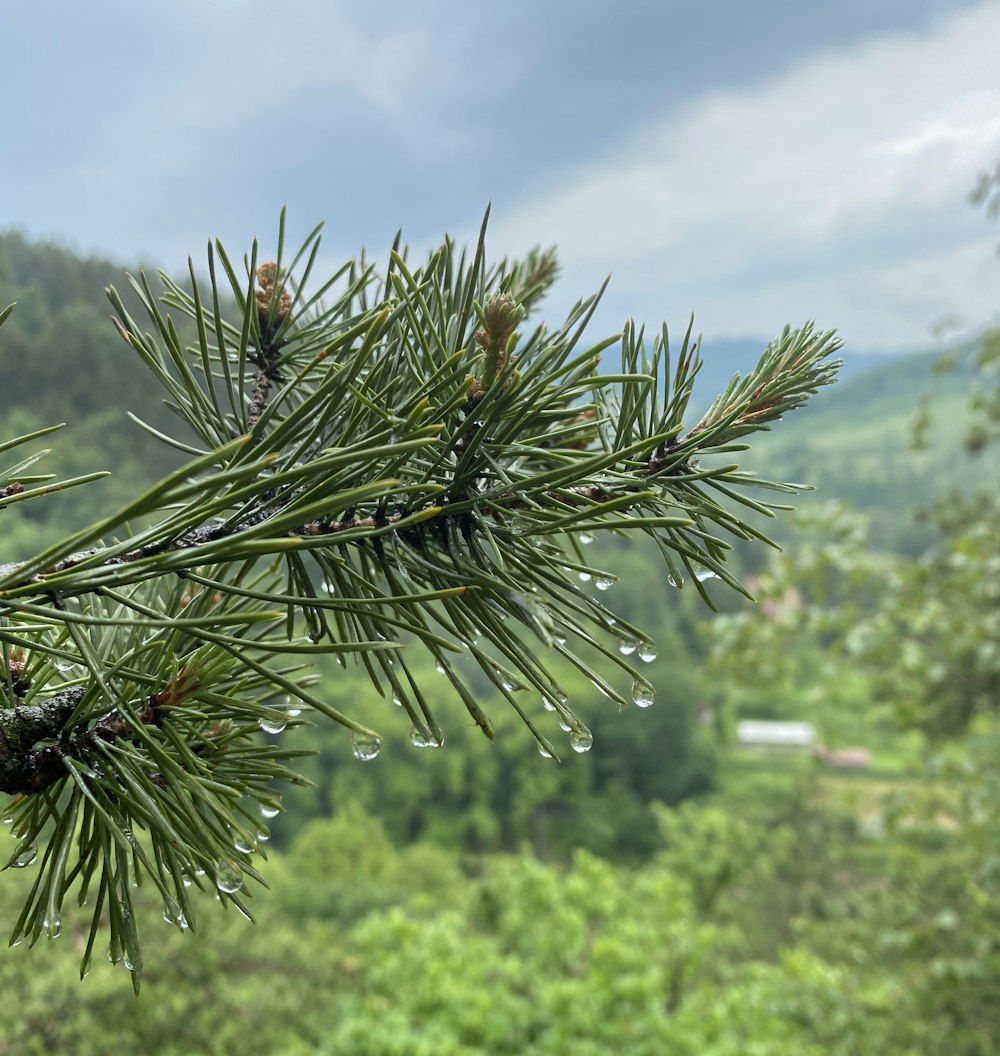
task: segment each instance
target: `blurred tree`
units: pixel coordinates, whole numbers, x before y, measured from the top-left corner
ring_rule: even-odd
[[[772,515],[783,507],[750,498],[744,488],[797,489],[757,479],[730,461],[748,434],[765,429],[835,377],[833,334],[790,328],[689,427],[684,422],[700,359],[689,332],[672,358],[665,327],[649,347],[634,326],[583,351],[577,347],[598,298],[580,301],[560,328],[520,328],[556,275],[554,255],[536,250],[519,262],[486,266],[483,233],[471,257],[447,240],[421,267],[411,267],[397,239],[383,273],[360,257],[315,289],[308,286],[320,250],[318,227],[288,260],[282,215],[274,263],[259,263],[256,244],[238,269],[218,243],[209,246],[207,282],[192,269],[186,285],[161,274],[162,299],[144,274],[130,281],[147,323],[111,288],[117,332],[166,392],[166,405],[185,425],[177,436],[147,422],[147,430],[192,460],[111,514],[22,560],[0,564],[0,788],[12,797],[5,814],[16,842],[10,865],[38,870],[11,939],[55,937],[69,892],[91,908],[83,971],[107,926],[112,960],[124,960],[138,987],[141,965],[133,887],[142,880],[154,887],[171,922],[194,926],[193,888],[207,888],[248,914],[246,880],[258,878],[253,856],[281,802],[274,782],[299,780],[288,765],[301,751],[273,738],[315,712],[351,730],[355,758],[369,762],[381,751],[381,734],[345,712],[334,678],[319,688],[306,663],[318,654],[358,663],[378,693],[394,700],[410,719],[415,747],[444,741],[418,657],[427,656],[489,739],[495,731],[456,655],[464,655],[519,715],[544,757],[558,758],[543,725],[558,722],[574,751],[587,752],[594,736],[568,704],[558,671],[571,669],[620,706],[651,705],[656,688],[634,664],[655,651],[647,635],[603,603],[614,574],[594,564],[583,548],[598,533],[644,532],[663,554],[666,582],[687,579],[704,595],[707,575],[743,590],[727,566],[728,537],[764,538],[732,505]],[[100,473],[58,481],[34,471],[35,453],[0,472],[0,509],[93,481]],[[598,373],[600,352],[621,341],[621,371]],[[1,453],[31,444],[50,430],[36,429],[4,442]]]
[[[807,537],[791,552],[775,556],[758,582],[761,610],[713,621],[714,670],[723,677],[749,671],[752,683],[792,687],[777,717],[812,717],[836,732],[838,720],[857,735],[865,716],[892,714],[898,728],[918,732],[924,741],[930,780],[890,797],[883,808],[891,841],[882,851],[876,876],[854,863],[838,863],[848,883],[831,882],[823,894],[823,912],[798,927],[798,936],[823,958],[840,1019],[854,1006],[840,1038],[872,1028],[872,1038],[892,1038],[892,1051],[988,1056],[1000,1035],[1000,858],[1000,754],[1000,502],[991,488],[956,496],[921,513],[937,525],[937,543],[915,560],[871,551],[866,544],[863,521],[846,509],[832,509],[803,527]],[[1000,410],[996,381],[1000,330],[987,331],[971,357],[978,371],[968,413],[970,457],[977,457],[1000,437]],[[882,980],[859,1008],[830,962],[856,965],[851,989],[878,974]],[[1000,170],[984,179],[978,200],[997,203]],[[732,693],[737,706],[754,702],[754,693],[741,688]],[[866,1048],[844,1047],[835,1051],[885,1051],[883,1043],[871,1041]],[[824,966],[822,960],[805,964],[811,977]],[[788,1006],[804,1014],[798,999]]]

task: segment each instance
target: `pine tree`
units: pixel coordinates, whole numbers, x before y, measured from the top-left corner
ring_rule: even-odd
[[[75,897],[92,915],[82,972],[100,941],[130,968],[138,989],[141,963],[133,884],[152,884],[170,922],[193,927],[199,888],[246,912],[262,821],[280,810],[279,783],[296,780],[291,751],[260,735],[321,715],[349,730],[359,761],[377,756],[382,735],[352,718],[335,685],[316,685],[308,661],[321,652],[365,669],[375,691],[406,709],[414,745],[441,744],[445,735],[408,658],[426,650],[485,736],[493,738],[491,720],[467,686],[462,663],[478,666],[524,722],[544,756],[559,758],[536,719],[553,710],[573,749],[587,750],[593,737],[560,688],[551,661],[571,664],[618,704],[650,703],[652,691],[630,660],[653,644],[588,588],[612,579],[580,546],[606,533],[641,533],[653,539],[672,583],[690,582],[710,604],[702,580],[710,575],[745,593],[726,563],[733,539],[768,541],[749,516],[788,508],[749,496],[748,489],[799,490],[739,470],[745,437],[799,406],[836,375],[834,334],[789,328],[689,426],[685,425],[701,358],[690,326],[675,352],[664,326],[649,343],[635,325],[593,345],[582,340],[601,293],[579,302],[556,330],[527,321],[558,273],[554,252],[534,250],[521,261],[487,264],[484,232],[468,254],[448,238],[420,267],[412,266],[398,236],[382,271],[361,256],[313,287],[321,243],[318,227],[288,259],[282,214],[274,262],[260,262],[256,243],[238,268],[218,243],[208,245],[207,271],[181,284],[164,274],[128,279],[146,320],[136,319],[116,289],[108,289],[119,336],[149,369],[181,425],[174,436],[145,426],[191,461],[118,510],[23,561],[0,564],[0,784],[15,845],[9,865],[36,867],[36,881],[11,934],[11,943],[58,934],[64,901]],[[87,484],[102,473],[60,481],[34,471],[37,454],[0,468],[0,508]],[[49,429],[6,440],[0,454],[34,442]],[[620,345],[620,370],[601,371],[601,355]],[[592,669],[602,656],[621,673],[621,685]]]

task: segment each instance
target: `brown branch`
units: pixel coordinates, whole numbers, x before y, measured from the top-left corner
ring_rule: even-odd
[[[85,687],[77,686],[56,693],[40,704],[14,706],[0,709],[0,791],[10,794],[30,794],[43,791],[66,776],[65,759],[91,760],[98,745],[135,736],[135,721],[116,708],[90,725],[83,723],[69,731],[65,727],[85,694]],[[197,671],[183,667],[162,689],[147,698],[137,717],[139,723],[146,726],[161,726],[169,709],[179,703],[198,686]],[[41,740],[53,742],[36,747]]]
[[[0,791],[11,794],[41,791],[66,774],[61,755],[52,745],[35,750],[34,745],[40,740],[58,737],[82,698],[84,690],[79,686],[55,694],[42,704],[22,705],[0,709]]]
[[[99,742],[110,743],[134,734],[133,722],[116,709],[90,726],[83,725],[69,732],[63,728],[84,695],[84,687],[75,687],[55,695],[43,704],[0,710],[0,791],[10,794],[28,794],[42,792],[66,776],[65,759],[90,760]],[[153,695],[139,714],[139,721],[147,725],[158,725],[162,720],[162,707],[158,695]],[[43,740],[55,741],[36,748],[36,744]]]
[[[195,529],[173,540],[152,544],[109,558],[98,567],[116,567],[167,553],[172,553],[223,539],[236,537],[242,530],[264,523],[283,508],[278,506],[264,509],[248,515],[240,524],[227,527],[216,525]],[[352,517],[336,521],[321,519],[308,522],[282,533],[286,537],[300,536],[311,537],[336,535],[360,529],[380,530],[394,526],[417,511],[404,509],[394,514],[378,513],[363,517]],[[100,553],[99,549],[88,549],[68,556],[46,570],[35,574],[26,580],[9,584],[7,591],[35,584],[43,594],[46,589],[45,578],[68,570]],[[563,502],[575,499],[597,503],[605,502],[609,497],[609,490],[595,485],[585,485],[545,493],[546,497]],[[528,500],[514,497],[494,503],[511,512],[522,510],[532,505]],[[468,516],[468,510],[443,509],[434,519],[441,523],[449,519]],[[0,565],[0,576],[15,569],[15,564]],[[86,593],[92,588],[84,588],[79,592]],[[72,590],[67,590],[65,595],[72,596]]]
[[[259,367],[247,411],[247,432],[252,432],[264,409],[269,394],[272,381],[278,379],[277,366],[280,356],[280,347],[269,342],[262,341],[262,348],[253,358],[253,362]]]

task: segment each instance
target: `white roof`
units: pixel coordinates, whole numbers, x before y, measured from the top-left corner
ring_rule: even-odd
[[[787,722],[756,720],[746,720],[738,723],[736,734],[738,743],[749,745],[775,745],[808,747],[814,744],[816,737],[815,729],[811,723],[803,722]]]

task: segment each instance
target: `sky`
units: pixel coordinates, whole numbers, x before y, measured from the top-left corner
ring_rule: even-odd
[[[160,4],[0,0],[2,135],[0,142],[0,225],[132,265],[141,260],[177,272],[215,236],[238,256],[254,235],[273,248],[278,212],[286,204],[293,236],[325,219],[324,259],[332,268],[364,246],[379,258],[400,226],[414,252],[430,249],[445,231],[462,240],[475,238],[486,205],[491,202],[490,255],[517,255],[537,243],[558,245],[564,271],[547,313],[554,317],[613,275],[597,324],[612,333],[626,316],[682,330],[692,310],[705,337],[770,337],[807,319],[839,329],[852,352],[929,348],[935,324],[953,319],[957,336],[997,321],[1000,310],[1000,228],[967,203],[976,176],[1000,159],[1000,0],[721,0],[511,1],[502,5],[453,0],[367,4],[308,0],[176,0]]]

